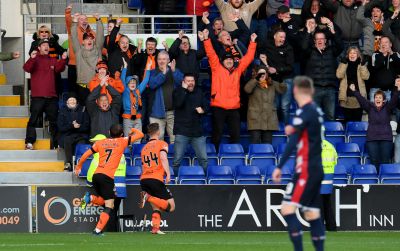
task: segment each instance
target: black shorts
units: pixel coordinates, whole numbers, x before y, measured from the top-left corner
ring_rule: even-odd
[[[173,198],[172,194],[169,190],[164,183],[156,179],[144,179],[140,181],[140,182],[142,190],[155,197],[166,200]]]
[[[311,210],[315,210],[319,211],[321,204],[321,198],[320,193],[321,183],[322,179],[318,177],[309,176],[307,181],[300,179],[298,174],[295,174],[293,178],[292,182],[288,183],[286,189],[285,194],[283,199],[283,203],[292,204],[296,205],[304,211]]]
[[[97,173],[93,175],[93,179],[92,180],[93,186],[97,194],[103,198],[105,200],[114,199],[115,195],[114,180],[108,176],[104,174],[100,173]]]

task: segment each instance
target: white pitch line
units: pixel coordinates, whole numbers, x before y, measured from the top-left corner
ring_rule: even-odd
[[[60,243],[57,244],[53,243],[29,243],[25,244],[0,244],[0,247],[22,247],[39,246],[63,246],[66,244]]]

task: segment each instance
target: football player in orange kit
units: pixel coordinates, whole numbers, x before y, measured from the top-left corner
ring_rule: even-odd
[[[139,204],[140,209],[144,207],[146,201],[150,203],[153,209],[152,218],[152,234],[164,234],[164,232],[160,231],[161,211],[172,212],[175,210],[175,203],[172,195],[164,183],[164,175],[166,175],[166,183],[170,183],[170,171],[167,157],[168,149],[168,145],[165,141],[159,140],[160,132],[158,123],[153,123],[148,125],[149,142],[144,146],[141,153],[142,165],[142,172],[140,184],[143,191],[141,193],[141,200]]]
[[[99,196],[90,195],[87,193],[84,198],[86,204],[93,203],[99,205],[105,205],[104,211],[100,214],[100,218],[93,234],[98,235],[102,235],[103,230],[109,220],[110,214],[114,207],[114,199],[115,195],[114,188],[114,175],[119,165],[122,156],[126,147],[137,140],[143,138],[144,134],[140,131],[132,127],[131,133],[129,137],[123,137],[123,129],[121,125],[116,124],[110,127],[110,134],[111,138],[98,141],[88,150],[84,153],[75,169],[75,173],[77,176],[80,172],[83,164],[89,156],[97,152],[99,153],[99,164],[93,176],[93,186]]]

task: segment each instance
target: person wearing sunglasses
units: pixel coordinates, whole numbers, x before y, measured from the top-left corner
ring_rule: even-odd
[[[57,34],[53,34],[50,29],[50,28],[45,25],[43,25],[38,28],[38,30],[33,34],[32,39],[33,39],[29,52],[29,56],[35,50],[37,50],[39,42],[42,39],[48,39],[49,41],[49,55],[54,58],[59,59],[66,50],[60,46],[59,42],[58,44],[59,37]]]

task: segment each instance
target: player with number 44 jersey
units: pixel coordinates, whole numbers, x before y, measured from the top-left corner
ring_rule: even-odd
[[[142,190],[141,195],[141,200],[139,204],[139,208],[143,208],[146,202],[149,202],[153,209],[152,218],[152,234],[165,234],[160,229],[161,215],[161,211],[167,212],[171,212],[175,210],[175,203],[172,195],[164,183],[164,175],[166,183],[169,183],[170,179],[170,171],[167,157],[168,149],[168,145],[165,141],[159,140],[160,132],[159,126],[157,123],[153,123],[148,126],[148,132],[150,139],[148,143],[143,148],[141,153],[142,165],[141,186]]]
[[[121,125],[117,124],[110,127],[110,134],[111,138],[98,141],[88,150],[84,153],[75,169],[75,174],[79,175],[83,164],[89,156],[95,153],[99,153],[99,163],[93,176],[92,183],[97,195],[92,195],[87,192],[82,199],[81,207],[83,208],[90,203],[98,205],[105,206],[104,210],[100,215],[99,221],[93,233],[96,235],[102,235],[103,230],[107,224],[111,213],[114,208],[114,200],[115,196],[114,183],[114,176],[126,147],[137,140],[143,138],[144,134],[140,131],[132,127],[129,137],[123,137],[123,129]]]

